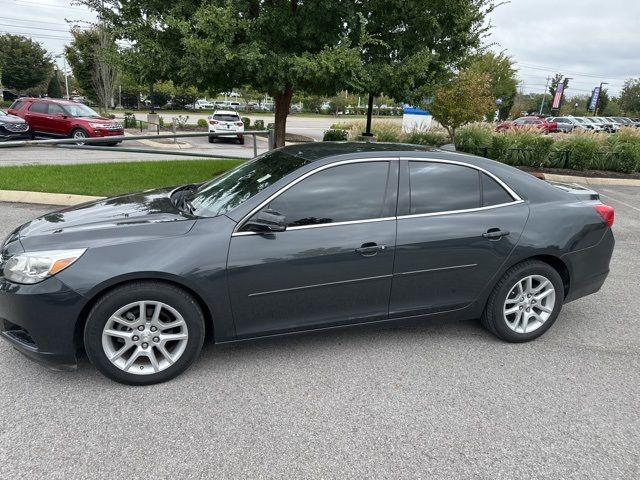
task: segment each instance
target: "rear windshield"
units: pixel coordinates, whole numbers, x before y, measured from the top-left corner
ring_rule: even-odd
[[[221,121],[230,122],[232,122],[239,121],[239,117],[234,115],[215,114],[214,116],[213,114],[213,119]]]

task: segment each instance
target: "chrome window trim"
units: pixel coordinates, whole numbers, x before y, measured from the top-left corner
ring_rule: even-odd
[[[404,215],[396,217],[397,220],[412,218],[428,217],[437,216],[457,214],[465,213],[469,213],[481,211],[515,205],[524,203],[524,199],[512,202],[469,209],[458,210],[438,212],[418,214],[412,214]]]
[[[378,162],[383,161],[387,162],[398,161],[398,157],[376,157],[369,158],[345,160],[323,165],[304,174],[279,190],[270,196],[253,209],[239,221],[233,231],[232,236],[251,235],[258,235],[258,232],[237,232],[249,218],[273,200],[303,180],[314,174],[330,168],[346,164],[361,163]],[[341,222],[303,226],[288,227],[287,230],[309,228],[311,227],[316,228],[322,226],[335,226],[339,224],[367,223],[374,221],[381,221],[391,219],[396,217],[386,217],[388,218],[358,220],[345,222]]]
[[[524,203],[525,201],[498,177],[484,168],[460,161],[429,158],[405,157],[393,157],[381,158],[376,157],[372,158],[358,159],[340,161],[324,165],[308,172],[277,191],[243,217],[233,230],[232,237],[241,236],[262,235],[258,232],[248,231],[242,232],[238,231],[249,218],[274,199],[298,183],[314,174],[329,168],[346,164],[384,161],[388,162],[400,160],[452,164],[470,168],[486,174],[504,188],[514,201],[506,203],[468,209],[438,212],[418,214],[410,214],[398,216],[321,224],[288,227],[283,234],[287,231],[358,224],[415,218],[448,215],[481,211]],[[462,155],[465,155],[459,152],[450,152]]]

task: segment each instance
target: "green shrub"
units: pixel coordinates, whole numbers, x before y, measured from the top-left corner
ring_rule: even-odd
[[[344,141],[348,140],[348,134],[349,134],[348,130],[340,129],[332,129],[324,131],[323,141]]]
[[[405,143],[420,145],[441,146],[447,143],[449,139],[448,135],[444,129],[434,129],[436,128],[425,131],[415,131],[407,133],[402,137],[402,141]]]
[[[564,155],[568,155],[567,163],[560,166],[566,168],[570,168],[576,170],[585,170],[591,168],[595,161],[601,154],[602,151],[601,144],[597,135],[587,133],[573,134],[569,136],[565,136],[554,143],[552,150],[553,157],[549,163],[552,166],[558,166],[558,159]]]
[[[484,123],[473,123],[457,129],[455,142],[456,150],[475,154],[479,153],[478,150],[485,147],[490,147],[492,144],[492,137],[494,133],[493,125]]]
[[[244,125],[244,129],[246,130],[250,130],[251,122],[250,118],[246,117],[242,117],[241,119]]]
[[[256,120],[254,123],[254,130],[258,130],[260,131],[265,130],[265,125],[263,120]]]
[[[636,171],[640,171],[640,132],[634,128],[623,128],[620,132],[614,135],[608,135],[605,142],[606,148],[612,154],[605,156],[598,168],[629,173]]]
[[[203,119],[198,119],[197,122],[197,126],[203,128],[207,128],[208,125],[207,120]]]
[[[266,127],[267,130],[274,130],[275,128],[275,124],[273,123],[268,123]]]
[[[136,118],[134,114],[130,112],[125,112],[124,115],[124,128],[133,128],[137,127],[137,122]]]

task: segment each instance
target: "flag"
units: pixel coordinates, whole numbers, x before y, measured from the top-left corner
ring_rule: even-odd
[[[591,100],[590,98],[588,109],[590,111],[595,111],[598,102],[600,91],[600,87],[595,87],[593,90]]]
[[[563,93],[564,87],[564,83],[562,82],[563,83],[558,83],[552,104],[552,109],[559,109]]]

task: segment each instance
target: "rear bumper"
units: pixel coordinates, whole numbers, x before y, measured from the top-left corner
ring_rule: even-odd
[[[603,285],[609,273],[609,266],[615,243],[614,237],[611,229],[607,228],[606,232],[598,244],[592,247],[575,252],[568,253],[561,257],[569,269],[570,279],[570,288],[565,303],[572,301],[597,292]]]
[[[0,336],[11,343],[14,347],[29,358],[56,369],[71,370],[77,367],[76,353],[81,343],[76,331],[77,322],[86,300],[54,277],[35,285],[18,285],[0,277]]]

